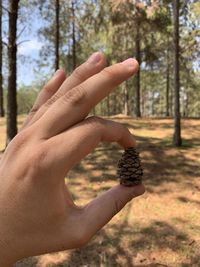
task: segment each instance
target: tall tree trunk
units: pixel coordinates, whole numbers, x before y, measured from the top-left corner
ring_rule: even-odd
[[[173,115],[174,107],[174,94],[173,81],[170,82],[171,87],[171,89],[169,85],[170,93],[170,116],[173,117],[174,113]]]
[[[181,146],[182,142],[181,137],[181,125],[180,106],[180,94],[179,90],[180,90],[179,70],[179,7],[180,3],[179,0],[174,0],[173,5],[174,28],[174,101],[174,130],[173,143],[176,147]]]
[[[76,44],[75,29],[75,2],[76,1],[72,0],[71,5],[72,3],[72,55],[73,65],[73,69],[77,68],[76,67]]]
[[[135,104],[135,113],[136,117],[141,117],[140,104],[140,69],[139,69],[135,77],[136,86],[135,99],[136,103]],[[139,19],[136,19],[136,33],[135,42],[136,58],[140,66],[141,61],[140,44],[140,24]]]
[[[0,116],[3,117],[4,117],[5,114],[4,109],[3,92],[3,85],[2,68],[2,55],[3,51],[2,38],[2,0],[0,0]]]
[[[58,0],[56,0],[55,5],[56,16],[55,31],[55,70],[59,69],[59,48],[60,32],[59,30],[60,26],[59,20],[60,6],[60,1]]]
[[[18,8],[19,0],[9,0],[9,21],[8,54],[8,72],[9,70],[8,79],[8,84],[7,105],[7,138],[6,143],[8,144],[11,140],[17,133],[17,102],[16,95],[17,63],[17,46],[16,42],[17,30],[17,26]]]
[[[169,66],[169,48],[167,48],[167,62],[166,77],[166,111],[165,113],[166,117],[169,117],[169,90],[170,80],[169,69],[170,71]],[[169,43],[168,44],[169,46]]]

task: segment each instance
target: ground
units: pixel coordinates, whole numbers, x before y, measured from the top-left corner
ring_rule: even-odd
[[[138,150],[140,151],[144,170],[144,183],[146,187],[146,194],[132,201],[101,230],[93,238],[88,245],[81,249],[73,250],[26,259],[17,263],[16,267],[28,266],[33,267],[52,267],[56,266],[69,267],[141,267],[155,267],[159,266],[176,267],[200,267],[200,148],[200,120],[187,119],[183,120],[183,147],[178,149],[171,146],[171,142],[173,131],[173,121],[169,119],[142,119],[138,120],[127,117],[118,116],[111,118],[122,123],[128,127],[135,136],[138,143]],[[117,183],[116,174],[116,165],[122,151],[116,144],[109,145],[104,143],[97,148],[69,173],[66,182],[69,186],[76,203],[82,205]],[[2,147],[5,137],[4,120],[0,120],[0,140]]]

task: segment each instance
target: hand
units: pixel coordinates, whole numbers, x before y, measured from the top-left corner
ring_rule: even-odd
[[[144,186],[126,187],[118,184],[83,207],[79,207],[74,204],[69,191],[65,184],[64,178],[70,169],[89,153],[93,151],[98,144],[103,141],[110,142],[116,142],[123,148],[135,146],[135,141],[129,130],[119,123],[103,119],[99,117],[87,117],[91,109],[114,89],[118,85],[134,74],[139,67],[135,59],[129,59],[124,62],[105,68],[105,59],[103,55],[97,52],[90,57],[86,62],[79,67],[66,79],[63,71],[59,70],[41,91],[30,113],[21,130],[9,144],[1,160],[0,167],[0,176],[1,180],[0,193],[0,266],[8,266],[18,260],[25,257],[80,247],[87,243],[96,232],[100,229],[133,198],[144,193]]]

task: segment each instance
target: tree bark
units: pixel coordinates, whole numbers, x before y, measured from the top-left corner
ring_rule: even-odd
[[[179,7],[180,3],[179,0],[174,0],[173,5],[174,28],[174,129],[173,144],[178,147],[181,146],[182,142],[181,137],[181,124],[180,105],[180,89],[179,70]]]
[[[72,3],[72,55],[73,65],[73,69],[77,68],[76,67],[76,44],[75,29],[75,2],[76,1],[72,0],[71,5]]]
[[[166,77],[166,111],[165,113],[166,117],[169,117],[169,83],[170,85],[169,81],[170,82],[169,78],[170,80],[169,69],[169,48],[167,48],[167,62]]]
[[[8,48],[8,84],[7,105],[7,137],[6,144],[8,144],[11,140],[17,133],[17,107],[16,90],[17,68],[17,46],[16,42],[17,34],[17,24],[18,12],[19,0],[9,0],[9,27]]]
[[[140,67],[139,69],[135,77],[136,86],[135,97],[135,113],[136,117],[141,117],[140,102]],[[135,42],[136,58],[140,66],[141,60],[140,43],[140,23],[138,17],[136,20],[136,33]]]
[[[55,72],[58,68],[59,70],[59,48],[60,32],[60,28],[59,30],[60,26],[59,20],[60,6],[60,1],[58,0],[56,0],[55,7],[56,15],[55,32]]]
[[[3,117],[4,117],[5,114],[4,109],[3,92],[3,85],[2,68],[2,55],[3,51],[2,38],[2,0],[0,0],[0,116]]]

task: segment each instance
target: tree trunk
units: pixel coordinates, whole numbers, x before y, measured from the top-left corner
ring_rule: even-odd
[[[59,46],[60,34],[59,30],[60,26],[59,21],[60,5],[60,4],[59,0],[56,0],[55,5],[56,16],[55,31],[55,72],[58,68],[59,70]]]
[[[140,68],[135,76],[136,85],[135,100],[136,101],[135,106],[135,113],[136,117],[141,117],[140,104]],[[136,19],[136,33],[135,42],[136,58],[140,66],[141,61],[140,44],[140,24],[139,19]]]
[[[170,82],[169,78],[170,80],[169,69],[169,48],[167,48],[167,62],[166,77],[166,111],[165,113],[166,117],[169,117],[169,86]]]
[[[7,137],[6,144],[8,144],[11,140],[17,133],[17,103],[16,94],[17,62],[17,46],[16,42],[17,30],[17,26],[18,8],[19,0],[10,0],[9,3],[9,27],[8,48],[8,84],[7,105]]]
[[[4,117],[5,114],[4,109],[3,92],[3,85],[2,68],[2,55],[3,51],[2,38],[2,0],[0,0],[0,116],[3,117]]]
[[[179,0],[174,0],[173,5],[174,28],[174,130],[173,143],[176,147],[181,146],[182,141],[181,138],[181,125],[180,106],[180,95],[179,88],[180,90],[179,71]]]
[[[73,65],[73,69],[77,68],[76,67],[76,44],[75,29],[75,2],[76,1],[72,0],[71,5],[72,3],[72,55]]]

